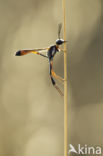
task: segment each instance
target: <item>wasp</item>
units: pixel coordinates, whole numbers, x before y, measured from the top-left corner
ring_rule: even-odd
[[[57,52],[64,51],[60,49],[60,46],[64,43],[68,41],[63,40],[60,36],[62,25],[62,23],[59,24],[58,25],[58,39],[56,41],[55,45],[50,46],[47,48],[36,49],[28,50],[20,50],[16,52],[15,56],[23,56],[27,54],[32,53],[42,56],[48,59],[49,63],[49,73],[51,81],[54,87],[57,89],[61,96],[63,96],[63,93],[62,92],[57,85],[54,79],[54,78],[60,81],[64,81],[64,79],[59,76],[54,72],[53,67],[53,61],[54,57]],[[42,54],[43,49],[44,50],[46,50],[46,55]]]

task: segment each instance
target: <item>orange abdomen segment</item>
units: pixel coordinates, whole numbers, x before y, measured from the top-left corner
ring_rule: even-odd
[[[21,51],[17,51],[15,55],[16,56],[22,56],[27,54],[31,52],[27,50],[19,50]]]

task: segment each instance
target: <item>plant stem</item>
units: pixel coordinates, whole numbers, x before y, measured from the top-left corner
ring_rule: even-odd
[[[64,84],[64,156],[67,156],[68,154],[68,105],[67,107],[68,104],[67,98],[68,99],[67,93],[68,95],[67,90],[67,47],[65,42],[64,44],[64,81],[65,79]],[[63,12],[63,18],[64,32],[64,40],[66,40],[66,10],[65,6],[66,8],[66,4],[65,0],[62,0]]]

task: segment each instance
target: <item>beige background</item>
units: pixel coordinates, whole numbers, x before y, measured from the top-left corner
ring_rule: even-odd
[[[63,100],[51,84],[49,77],[49,65],[46,59],[32,54],[22,57],[14,57],[15,52],[20,49],[27,49],[47,47],[52,44],[54,44],[57,37],[57,24],[62,21],[62,5],[60,0],[17,0],[0,0],[0,79],[0,156],[35,156],[33,155],[42,156],[63,156]],[[68,53],[68,73],[69,95],[69,104],[68,108],[69,112],[68,122],[69,142],[76,146],[79,142],[82,145],[86,144],[103,146],[103,124],[102,120],[103,116],[103,48],[103,0],[67,0],[66,8],[67,26]],[[58,53],[55,58],[54,65],[55,70],[59,75],[63,76],[63,53]],[[63,89],[62,85],[60,89]]]

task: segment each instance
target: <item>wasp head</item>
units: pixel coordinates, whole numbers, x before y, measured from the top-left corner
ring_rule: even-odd
[[[56,41],[56,45],[61,45],[66,42],[68,42],[63,40],[64,39],[57,39]]]

